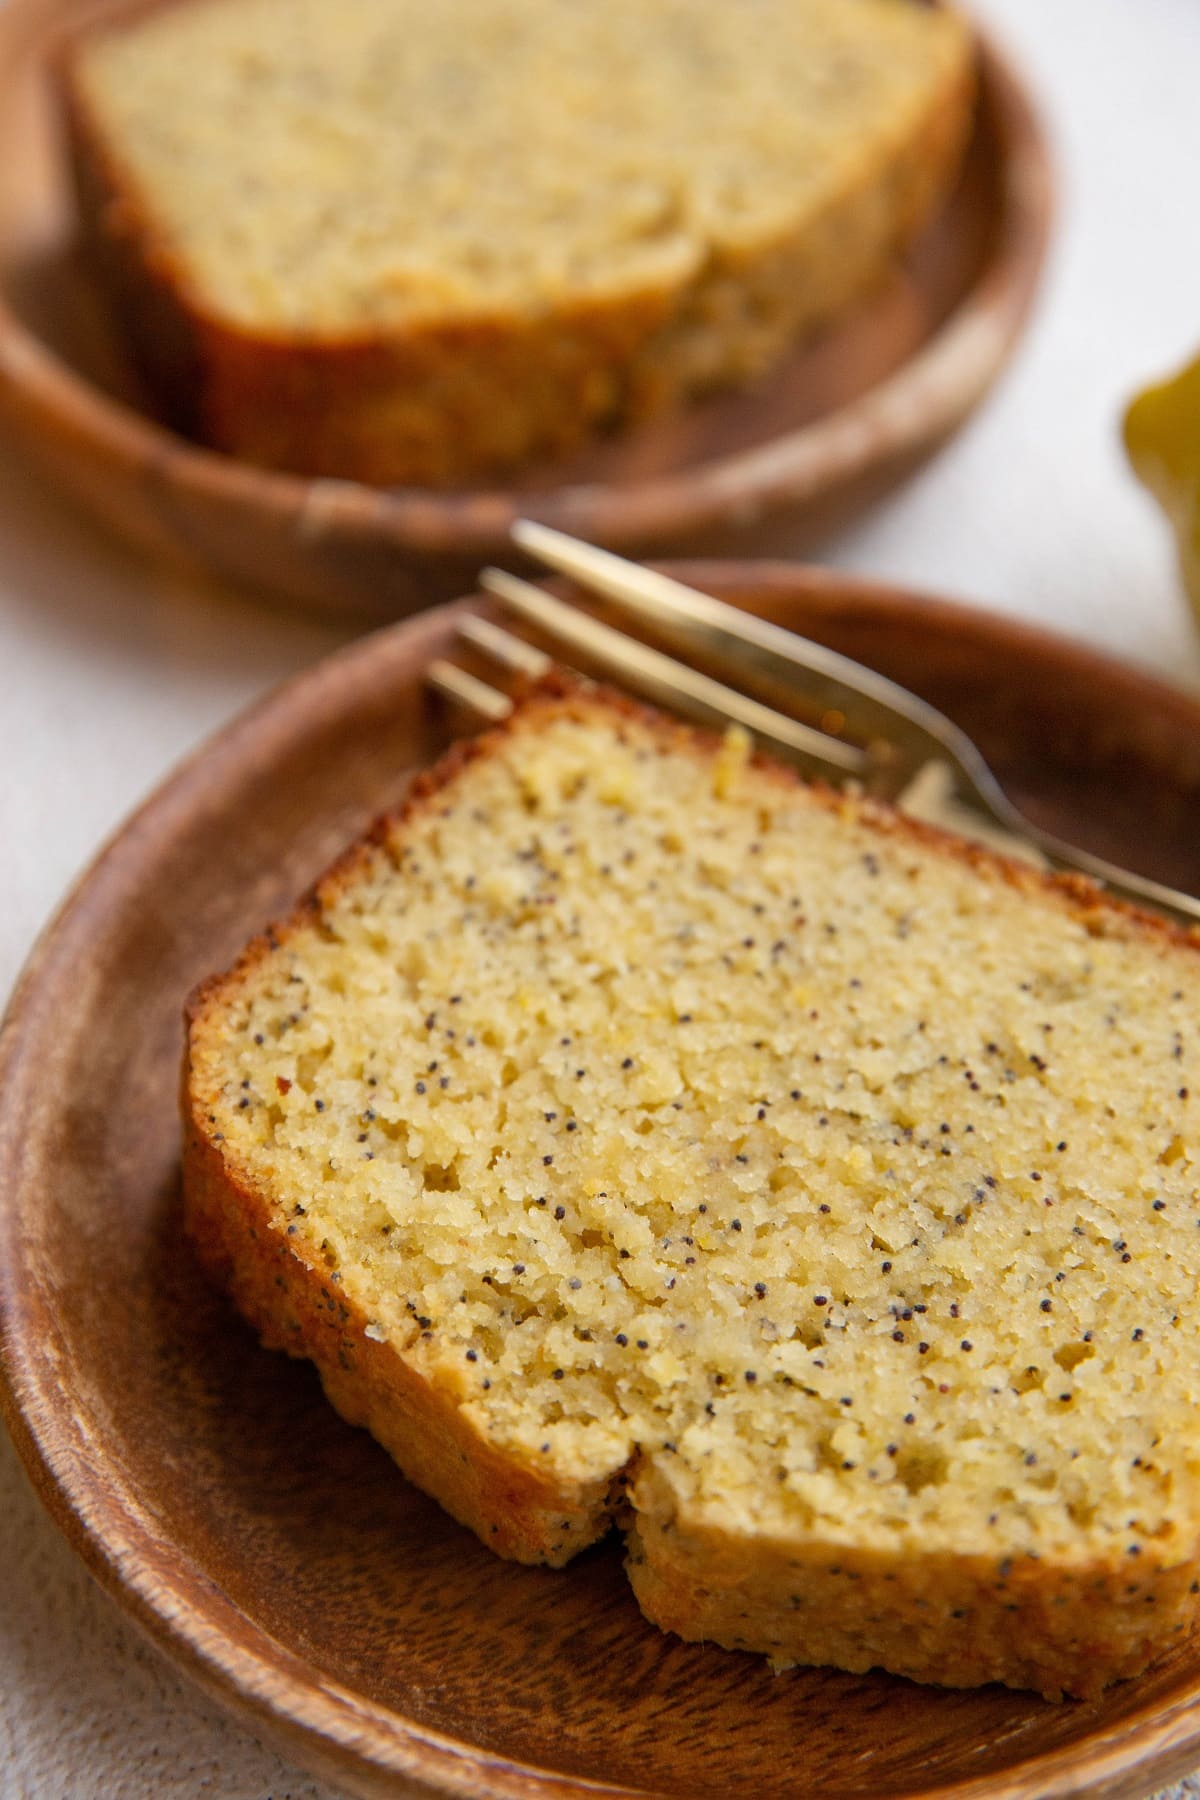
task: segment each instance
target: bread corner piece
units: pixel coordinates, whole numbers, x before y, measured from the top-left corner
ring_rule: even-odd
[[[408,1475],[502,1555],[558,1565],[616,1521],[628,1527],[630,1579],[646,1615],[670,1631],[790,1662],[874,1667],[953,1686],[1000,1681],[1053,1696],[1093,1695],[1193,1629],[1200,1572],[1200,1368],[1195,1311],[1200,1262],[1200,948],[1168,926],[905,821],[870,802],[839,797],[593,690],[534,695],[506,726],[453,754],[279,926],[193,999],[184,1086],[186,1220],[203,1258],[268,1344],[314,1360],[334,1406],[375,1433]]]
[[[411,1325],[395,1340],[386,1335],[356,1292],[320,1246],[298,1240],[305,1214],[254,1183],[257,1177],[236,1171],[190,1079],[185,1092],[184,1183],[187,1229],[204,1265],[269,1347],[314,1361],[329,1399],[345,1421],[369,1430],[411,1479],[498,1554],[517,1561],[558,1567],[609,1530],[621,1491],[622,1460],[588,1447],[580,1456],[563,1449],[554,1459],[515,1453],[492,1435],[470,1406],[471,1389],[449,1358],[437,1358],[432,1319],[427,1324],[419,1293],[411,1307]],[[199,997],[192,1030],[203,1036],[205,1000]]]
[[[877,285],[947,191],[960,165],[974,101],[971,34],[956,12],[904,0],[765,0],[750,13],[723,0],[598,0],[585,7],[489,0],[188,0],[87,31],[64,58],[62,96],[83,226],[132,348],[171,422],[220,449],[265,466],[381,484],[456,485],[566,453],[591,436],[711,390],[760,378],[793,344]]]

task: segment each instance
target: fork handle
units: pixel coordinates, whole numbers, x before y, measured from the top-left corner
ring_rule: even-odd
[[[1113,864],[1023,820],[1024,832],[1042,853],[1055,871],[1063,873],[1081,873],[1102,884],[1107,893],[1138,906],[1151,906],[1186,927],[1200,929],[1200,899]]]

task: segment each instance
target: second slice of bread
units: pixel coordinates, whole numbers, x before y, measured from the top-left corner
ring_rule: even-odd
[[[957,15],[910,0],[585,0],[185,0],[86,33],[67,58],[64,95],[84,221],[135,351],[173,421],[216,446],[263,465],[374,482],[443,484],[476,480],[570,449],[590,434],[718,386],[755,379],[796,339],[876,284],[954,179],[969,122],[974,83],[969,31]]]
[[[455,752],[282,923],[193,1001],[185,1082],[187,1222],[203,1257],[268,1343],[314,1360],[333,1404],[376,1435],[410,1476],[503,1555],[561,1565],[619,1517],[629,1526],[630,1577],[645,1612],[671,1630],[791,1661],[1090,1695],[1192,1629],[1200,1569],[1200,1369],[1195,1310],[1200,1267],[1200,952],[1172,928],[851,799],[831,795],[601,693],[535,695],[505,728]]]

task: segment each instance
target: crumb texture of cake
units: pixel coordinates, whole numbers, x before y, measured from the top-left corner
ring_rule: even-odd
[[[941,197],[957,169],[972,107],[970,34],[957,14],[904,0],[582,0],[187,0],[84,35],[65,62],[64,93],[84,216],[146,369],[177,421],[218,446],[264,464],[380,482],[456,483],[572,447],[595,430],[762,372],[796,339],[875,285]]]
[[[865,800],[836,796],[595,690],[535,693],[504,727],[456,751],[324,879],[309,900],[192,1000],[185,1085],[187,1224],[204,1257],[269,1344],[315,1359],[334,1404],[375,1433],[408,1474],[502,1554],[560,1565],[618,1518],[629,1527],[629,1576],[647,1616],[678,1633],[795,1662],[888,1670],[954,1686],[1000,1680],[1049,1695],[1095,1693],[1192,1629],[1200,1567],[1200,1057],[1200,946],[1165,925],[911,823]]]

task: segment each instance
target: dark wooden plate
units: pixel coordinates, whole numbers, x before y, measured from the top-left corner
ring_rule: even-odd
[[[361,642],[294,682],[201,750],[126,826],[77,887],[31,959],[0,1041],[0,1328],[4,1411],[42,1498],[100,1581],[181,1666],[297,1759],[362,1795],[450,1794],[571,1800],[596,1791],[713,1800],[1003,1796],[1136,1795],[1200,1762],[1200,1651],[1183,1649],[1096,1703],[1053,1705],[996,1688],[960,1694],[815,1670],[772,1677],[761,1660],[670,1640],[641,1620],[610,1542],[559,1574],[502,1563],[407,1484],[375,1444],[332,1414],[308,1369],[262,1351],[200,1277],[178,1229],[176,1087],[183,995],[304,887],[340,844],[446,744],[445,724],[422,690],[421,668],[448,644],[456,608],[441,608]],[[940,704],[974,734],[1016,797],[1047,824],[1167,880],[1200,892],[1200,705],[1079,647],[982,613],[785,565],[683,565],[684,576],[870,662]]]
[[[463,591],[503,544],[511,518],[525,513],[633,555],[744,553],[794,551],[878,496],[961,423],[998,374],[1024,322],[1043,256],[1051,207],[1048,156],[1041,129],[1020,82],[992,48],[982,46],[982,98],[967,167],[955,195],[887,287],[751,394],[728,397],[614,438],[580,458],[531,472],[519,488],[439,494],[272,474],[189,443],[155,421],[81,268],[48,81],[49,61],[66,30],[129,6],[130,0],[9,0],[0,10],[0,417],[68,492],[139,545],[206,564],[220,574],[289,601],[386,619]]]

